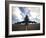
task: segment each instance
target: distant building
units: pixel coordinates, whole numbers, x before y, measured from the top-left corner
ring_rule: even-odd
[[[37,23],[34,21],[29,21],[29,19],[27,15],[26,16],[24,20],[25,21],[14,23],[16,24],[26,23],[24,24],[32,23]]]

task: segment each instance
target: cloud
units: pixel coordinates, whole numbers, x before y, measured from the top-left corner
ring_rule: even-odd
[[[13,24],[17,22],[25,21],[24,20],[25,16],[28,15],[30,21],[36,21],[38,24],[40,21],[40,9],[37,7],[29,7],[31,8],[25,7],[13,7],[13,11],[12,18]]]

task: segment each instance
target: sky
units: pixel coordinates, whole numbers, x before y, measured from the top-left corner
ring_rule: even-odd
[[[34,21],[38,23],[40,23],[40,8],[38,7],[14,7],[13,5],[12,10],[12,24],[19,22],[24,21],[25,16],[28,15],[29,21]]]

